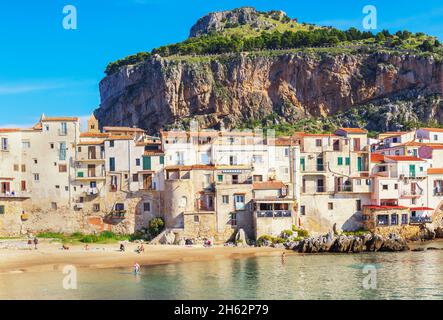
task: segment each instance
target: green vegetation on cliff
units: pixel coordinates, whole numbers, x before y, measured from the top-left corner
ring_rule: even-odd
[[[355,28],[344,31],[330,27],[320,27],[304,23],[299,23],[285,15],[278,15],[273,11],[265,13],[259,13],[260,28],[247,24],[231,23],[225,20],[223,30],[219,31],[210,31],[206,34],[196,37],[192,37],[182,42],[163,46],[153,49],[150,53],[142,52],[110,63],[104,72],[108,75],[117,72],[122,66],[133,65],[145,61],[153,54],[157,54],[163,57],[178,56],[197,56],[243,52],[294,49],[327,47],[332,50],[336,47],[345,48],[359,46],[364,48],[374,46],[379,50],[384,49],[406,51],[412,51],[418,53],[435,53],[441,55],[443,51],[442,45],[436,38],[420,33],[414,34],[408,31],[399,31],[392,35],[387,29],[375,34],[368,31],[361,31]]]

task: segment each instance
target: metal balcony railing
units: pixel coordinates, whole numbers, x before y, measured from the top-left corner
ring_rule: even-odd
[[[275,217],[279,218],[284,217],[290,217],[292,216],[292,212],[289,210],[268,210],[264,211],[256,211],[256,214],[257,218],[270,218]]]

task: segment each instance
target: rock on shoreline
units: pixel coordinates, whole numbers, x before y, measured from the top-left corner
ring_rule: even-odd
[[[407,251],[410,249],[405,239],[393,234],[386,238],[376,234],[370,234],[359,236],[350,236],[344,235],[334,236],[331,232],[326,235],[315,237],[311,237],[300,241],[285,243],[286,248],[300,253],[320,253],[324,252],[335,253],[349,253],[372,252],[390,252]]]

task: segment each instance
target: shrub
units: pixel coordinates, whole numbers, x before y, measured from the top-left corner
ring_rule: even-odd
[[[300,237],[304,238],[309,237],[309,232],[306,230],[297,228],[294,224],[292,227],[292,231],[297,232],[297,236]]]
[[[157,217],[150,220],[148,230],[152,237],[154,237],[161,233],[163,231],[164,227],[164,222],[162,218]]]
[[[263,246],[265,241],[267,241],[273,243],[274,239],[272,236],[268,235],[262,235],[264,236],[260,236],[257,240],[257,242],[256,242],[258,246]]]
[[[42,232],[37,234],[37,238],[54,239],[64,239],[66,237],[65,234],[61,233],[53,232]]]
[[[283,232],[282,230],[281,237],[284,238],[288,238],[292,236],[293,236],[293,231],[291,230],[284,230]]]

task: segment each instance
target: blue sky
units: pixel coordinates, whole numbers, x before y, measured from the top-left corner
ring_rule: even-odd
[[[183,40],[188,36],[190,28],[198,18],[209,12],[244,6],[253,6],[260,10],[282,9],[291,17],[304,21],[346,29],[353,26],[361,29],[363,19],[362,8],[369,4],[376,5],[378,12],[378,28],[392,30],[407,29],[414,32],[420,31],[443,38],[443,3],[439,0],[416,1],[410,0],[397,1],[349,0],[336,1],[262,0],[180,0],[61,0],[43,1],[26,0],[22,1],[3,1],[0,5],[0,126],[28,126],[36,122],[42,113],[53,116],[60,115],[87,116],[100,104],[98,84],[104,75],[103,71],[109,62],[140,51],[149,51],[154,47]],[[63,7],[70,4],[78,9],[78,30],[66,30],[62,27]]]

